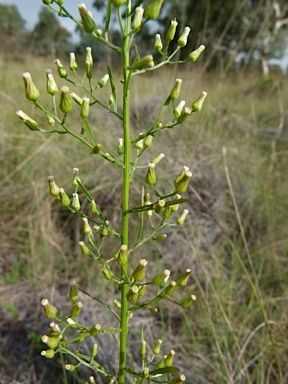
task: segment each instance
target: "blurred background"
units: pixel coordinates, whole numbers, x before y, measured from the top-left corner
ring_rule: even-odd
[[[168,302],[163,304],[154,317],[144,312],[137,315],[131,330],[129,361],[135,367],[142,363],[139,354],[142,327],[147,335],[147,343],[152,346],[159,337],[163,337],[163,349],[176,349],[175,362],[185,374],[187,383],[253,383],[288,383],[287,299],[288,201],[288,77],[288,6],[287,1],[253,0],[220,0],[186,1],[165,0],[160,19],[145,25],[142,35],[136,38],[135,49],[141,56],[152,53],[159,60],[153,46],[156,32],[164,38],[171,19],[178,19],[177,37],[188,24],[192,29],[187,47],[181,50],[180,59],[184,59],[202,43],[207,47],[196,63],[166,67],[162,70],[135,77],[132,86],[133,97],[131,115],[133,139],[150,128],[177,79],[183,78],[181,97],[189,106],[204,89],[208,94],[202,112],[191,116],[182,126],[162,132],[142,158],[143,166],[162,152],[166,155],[157,168],[158,185],[167,190],[184,165],[189,166],[193,174],[186,196],[190,200],[184,205],[190,212],[184,226],[169,234],[163,243],[150,242],[135,257],[135,265],[143,256],[148,260],[151,277],[159,270],[168,268],[175,277],[188,268],[193,269],[186,292],[198,296],[194,304],[185,312]],[[81,179],[107,217],[117,229],[120,225],[121,191],[118,169],[113,168],[100,157],[93,156],[69,137],[29,132],[15,114],[20,108],[47,129],[46,118],[25,100],[22,72],[29,71],[40,92],[43,105],[50,103],[46,90],[46,68],[52,69],[59,88],[66,83],[59,77],[53,60],[58,57],[69,72],[69,52],[76,52],[80,75],[85,72],[84,62],[86,46],[91,46],[95,63],[93,77],[95,84],[106,72],[107,61],[113,69],[117,88],[121,93],[119,57],[77,29],[71,20],[58,16],[42,4],[41,0],[0,1],[0,179],[0,384],[64,383],[60,358],[48,361],[39,355],[44,346],[40,336],[48,332],[49,322],[43,315],[39,300],[46,297],[63,310],[69,305],[67,298],[70,280],[76,280],[81,289],[112,302],[119,295],[117,287],[104,284],[97,265],[80,254],[78,243],[82,238],[80,220],[60,206],[48,193],[47,176],[53,174],[58,184],[72,194],[72,168],[79,167]],[[117,142],[122,135],[120,123],[99,106],[91,109],[89,120],[97,139],[107,151],[117,156]],[[108,327],[111,319],[98,303],[82,292],[83,322],[94,320]],[[113,371],[117,364],[117,356],[109,346],[118,341],[115,335],[96,339],[99,346],[99,360]],[[89,1],[85,4],[92,12],[98,28],[102,29],[106,1]],[[139,172],[132,187],[132,202],[138,205],[146,172]],[[81,132],[80,111],[75,107],[67,122],[73,131]],[[84,383],[92,372],[80,371],[67,377],[68,383]],[[63,5],[78,19],[77,0],[66,0]],[[120,34],[113,20],[109,39],[119,45]],[[108,104],[110,92],[107,86],[97,94],[102,103]],[[107,253],[116,251],[109,239],[105,245]],[[137,215],[131,215],[132,227],[137,229]],[[87,202],[80,196],[84,209]],[[168,110],[167,121],[172,112]]]

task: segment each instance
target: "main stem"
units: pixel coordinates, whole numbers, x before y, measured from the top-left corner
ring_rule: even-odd
[[[126,11],[125,26],[123,38],[122,51],[123,81],[123,134],[124,156],[123,186],[122,197],[122,244],[128,245],[129,222],[127,212],[129,208],[130,167],[130,115],[130,74],[129,65],[130,43],[129,35],[131,24],[131,18],[130,14],[131,10],[131,0],[128,0],[126,6]],[[121,306],[120,329],[120,339],[119,362],[118,384],[125,384],[126,353],[127,347],[128,319],[128,304],[126,296],[128,290],[128,286],[126,283],[121,285]],[[128,275],[128,261],[127,264],[123,266],[121,271],[123,280],[126,280],[126,276]]]

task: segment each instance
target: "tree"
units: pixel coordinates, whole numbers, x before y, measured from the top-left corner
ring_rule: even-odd
[[[14,5],[10,5],[0,4],[0,34],[1,44],[4,52],[15,52],[15,48],[17,48],[23,45],[25,34],[25,22],[22,18],[16,6]]]
[[[268,60],[276,55],[281,58],[285,50],[285,39],[281,33],[288,24],[288,7],[287,0],[200,0],[185,0],[181,1],[175,0],[165,0],[162,15],[154,24],[156,28],[147,28],[143,39],[149,40],[154,39],[156,29],[164,37],[171,20],[176,17],[179,24],[176,37],[182,32],[185,26],[189,24],[192,28],[187,46],[181,52],[181,59],[186,58],[191,51],[201,44],[206,45],[205,62],[202,66],[203,70],[209,68],[219,68],[220,72],[226,73],[233,67],[240,57],[244,58],[244,62],[248,64],[253,60],[259,61],[264,74],[269,72]],[[105,9],[105,2],[101,0],[95,0],[93,5],[99,10]],[[148,0],[142,5],[147,6],[150,0]],[[171,50],[175,48],[171,43]],[[174,44],[178,42],[176,38]]]
[[[39,55],[44,56],[50,56],[55,58],[59,53],[63,54],[71,49],[71,45],[69,39],[71,35],[66,29],[61,26],[56,16],[52,13],[46,8],[42,6],[39,16],[39,20],[33,31],[31,36],[32,40],[33,52]]]

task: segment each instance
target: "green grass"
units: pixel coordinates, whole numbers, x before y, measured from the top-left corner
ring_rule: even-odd
[[[157,175],[165,187],[184,164],[188,165],[193,171],[191,186],[188,191],[190,216],[186,228],[168,236],[167,240],[153,248],[149,245],[142,250],[153,270],[159,264],[175,273],[190,267],[193,272],[188,291],[196,294],[197,300],[190,310],[175,313],[176,309],[164,304],[155,322],[155,337],[165,331],[167,349],[175,347],[180,364],[183,365],[188,383],[283,383],[288,380],[287,314],[288,274],[287,257],[288,243],[287,230],[288,150],[288,115],[283,106],[288,98],[288,90],[283,80],[273,76],[268,85],[252,73],[223,79],[211,74],[200,78],[197,70],[182,73],[183,83],[183,97],[189,105],[204,88],[208,93],[207,102],[202,112],[189,120],[183,126],[161,133],[161,140],[144,155],[145,162],[164,151],[165,157],[157,167]],[[117,178],[99,157],[86,157],[86,150],[66,137],[45,136],[27,131],[14,113],[20,109],[34,117],[36,112],[24,98],[21,75],[24,70],[29,70],[41,92],[45,95],[45,68],[53,65],[48,61],[32,59],[25,62],[3,64],[0,71],[1,107],[0,127],[1,163],[0,176],[2,181],[0,193],[1,219],[0,267],[3,287],[16,286],[29,280],[40,290],[76,278],[83,289],[105,295],[106,286],[97,285],[98,270],[80,254],[78,242],[81,238],[80,224],[77,218],[63,210],[48,195],[46,176],[53,174],[58,184],[71,193],[72,167],[79,167],[82,179],[95,196],[98,203],[116,227],[120,217],[120,188]],[[150,119],[167,96],[175,80],[175,73],[166,71],[163,75],[152,74],[152,84],[146,76],[139,77],[133,88],[133,136],[148,128]],[[109,152],[116,153],[120,127],[113,124],[113,118],[96,109],[92,116],[93,128],[97,133],[97,139]],[[132,191],[136,203],[141,192],[137,180]],[[225,171],[222,150],[223,146],[227,150]],[[9,300],[9,306],[21,312],[21,308]],[[104,245],[113,252],[113,243]],[[115,292],[108,291],[106,294],[113,296]],[[103,100],[110,96],[104,93]],[[99,78],[105,73],[99,71]]]

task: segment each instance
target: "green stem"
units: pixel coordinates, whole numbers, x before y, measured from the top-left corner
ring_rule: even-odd
[[[124,81],[123,86],[123,130],[124,160],[123,183],[122,208],[122,244],[128,245],[129,221],[129,217],[126,213],[129,208],[130,167],[130,151],[131,147],[130,138],[130,119],[129,115],[130,109],[130,83],[131,73],[129,69],[128,70],[130,55],[129,34],[131,27],[131,18],[130,14],[131,10],[131,0],[127,2],[126,8],[125,29],[123,37],[122,51],[123,77]],[[126,353],[127,349],[128,317],[128,304],[126,296],[128,289],[128,284],[121,284],[121,297],[120,336],[119,363],[118,384],[125,384]],[[128,273],[128,261],[121,269],[121,274],[124,281]]]

